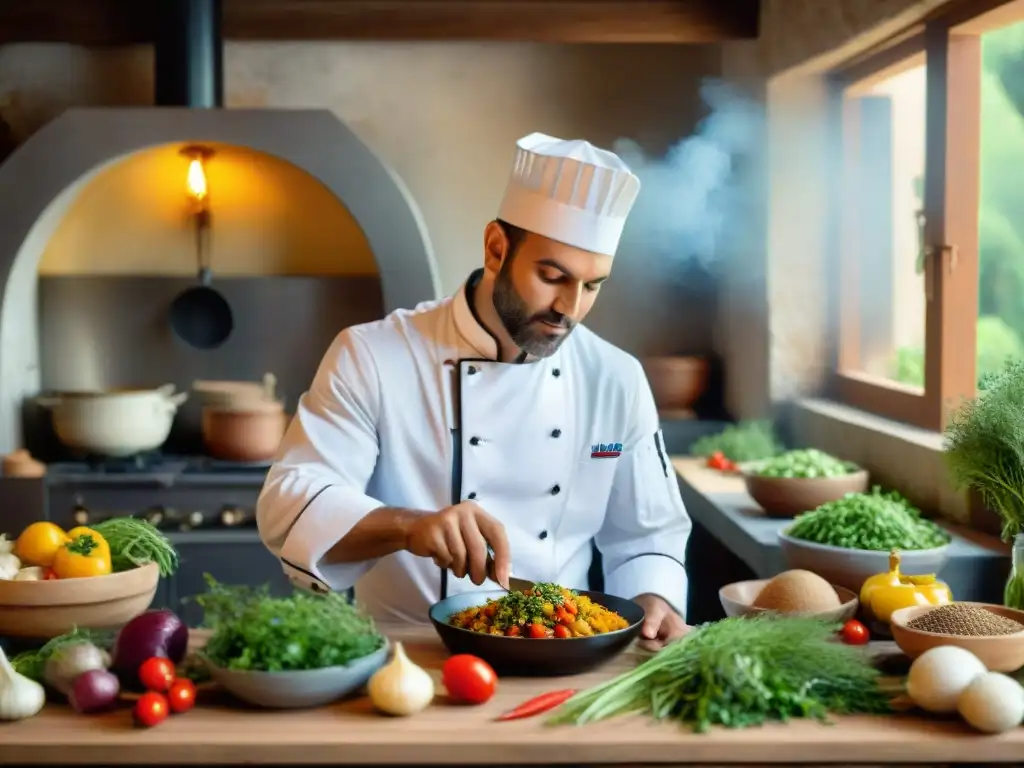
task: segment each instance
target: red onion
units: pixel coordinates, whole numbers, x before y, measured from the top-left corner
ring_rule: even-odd
[[[93,669],[83,673],[76,678],[68,695],[71,706],[79,713],[91,713],[103,711],[113,706],[117,700],[120,690],[118,678],[113,674],[105,670]]]
[[[176,614],[169,610],[152,610],[139,615],[127,623],[119,632],[113,651],[112,669],[126,686],[139,688],[137,673],[143,662],[153,657],[167,658],[177,665],[186,655],[188,639],[188,629]]]

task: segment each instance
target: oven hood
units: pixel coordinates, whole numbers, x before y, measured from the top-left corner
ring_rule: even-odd
[[[223,48],[221,0],[167,0],[160,4],[160,18],[154,34],[155,86],[155,105],[161,107],[218,108],[223,107]]]

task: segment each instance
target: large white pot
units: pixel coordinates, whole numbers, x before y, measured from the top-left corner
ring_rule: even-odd
[[[153,390],[118,390],[94,392],[75,392],[37,398],[39,404],[51,409],[54,431],[63,444],[70,448],[94,454],[121,457],[158,449],[167,440],[178,408],[189,397],[187,392],[175,394],[175,385],[165,385]]]

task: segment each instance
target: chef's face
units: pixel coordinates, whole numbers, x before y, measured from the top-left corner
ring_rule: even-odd
[[[554,353],[576,325],[584,319],[593,305],[600,287],[610,274],[612,257],[575,248],[544,237],[492,222],[485,232],[486,268],[496,274],[493,293],[494,308],[505,329],[518,348],[535,357],[545,357]]]

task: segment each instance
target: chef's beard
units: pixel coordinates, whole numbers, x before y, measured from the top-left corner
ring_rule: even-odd
[[[540,358],[552,355],[569,335],[575,324],[571,319],[552,310],[530,315],[528,306],[513,285],[509,271],[511,259],[506,259],[497,276],[493,292],[493,302],[495,310],[507,333],[519,349],[532,356]],[[563,334],[545,334],[543,320],[569,330]]]

